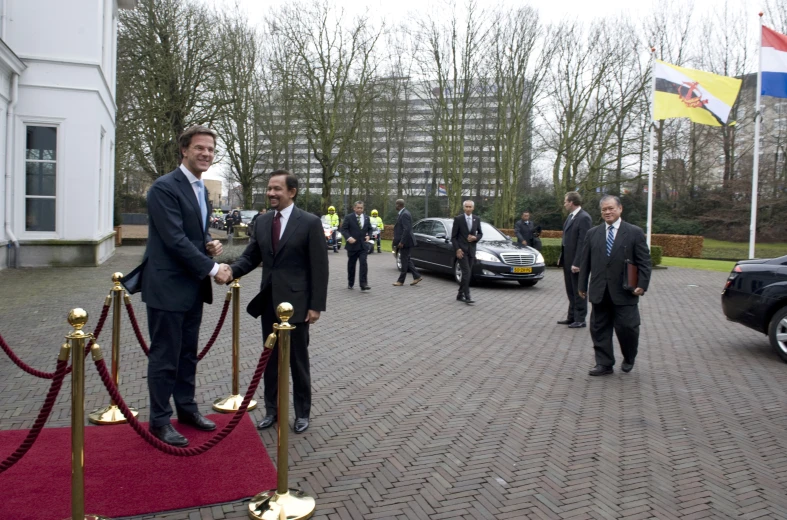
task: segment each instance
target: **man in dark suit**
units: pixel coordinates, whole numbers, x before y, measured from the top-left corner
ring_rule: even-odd
[[[354,212],[349,214],[345,217],[340,230],[346,241],[346,249],[348,256],[348,289],[353,289],[355,279],[356,265],[360,260],[360,270],[359,279],[361,292],[370,290],[368,283],[368,266],[367,261],[368,249],[366,243],[371,233],[371,225],[369,217],[364,214],[364,204],[361,200],[354,203]]]
[[[592,376],[612,375],[615,362],[612,338],[614,329],[623,355],[622,372],[630,372],[633,368],[638,349],[640,317],[638,306],[639,298],[648,289],[651,271],[650,255],[645,236],[641,228],[625,222],[620,219],[623,208],[618,197],[607,195],[601,199],[601,211],[604,224],[594,227],[588,232],[581,256],[579,282],[579,296],[584,299],[590,292],[590,301],[593,305],[590,330],[594,345],[596,366],[588,373]],[[627,277],[628,262],[637,267],[637,282],[635,288],[623,288]]]
[[[463,202],[463,213],[455,217],[453,224],[451,238],[456,257],[460,263],[462,278],[456,300],[470,304],[475,303],[470,294],[469,286],[472,275],[472,268],[475,261],[477,243],[482,237],[480,217],[473,215],[474,203],[471,199]]]
[[[581,196],[576,191],[566,193],[564,200],[564,206],[569,214],[563,226],[562,245],[561,253],[558,263],[563,269],[565,286],[569,305],[566,319],[556,323],[568,325],[570,329],[586,327],[587,306],[585,300],[578,295],[578,275],[580,270],[579,266],[585,235],[590,228],[592,223],[591,218],[588,213],[581,208]]]
[[[259,294],[248,304],[247,311],[256,318],[261,316],[263,340],[273,331],[273,322],[279,322],[274,310],[281,302],[290,302],[295,312],[289,322],[297,327],[291,333],[291,369],[293,384],[293,403],[295,412],[294,431],[299,434],[308,428],[311,402],[311,386],[308,350],[310,325],[315,323],[326,308],[328,277],[328,262],[322,225],[319,218],[294,206],[298,188],[298,178],[290,172],[280,170],[272,173],[267,188],[267,194],[272,210],[259,217],[249,243],[242,255],[231,267],[229,276],[216,279],[222,284],[243,276],[262,264],[262,280]],[[265,430],[277,421],[278,367],[277,346],[271,356],[264,374],[264,399],[267,414],[257,427]]]
[[[215,430],[215,424],[200,414],[194,398],[198,337],[204,303],[212,303],[212,290],[209,278],[218,275],[220,267],[209,257],[222,253],[221,243],[212,240],[208,232],[208,199],[201,176],[213,162],[216,133],[203,126],[193,126],[184,131],[178,140],[183,162],[180,167],[156,180],[151,186],[147,195],[149,230],[141,281],[142,299],[147,304],[147,319],[151,342],[148,360],[148,384],[150,396],[150,430],[162,441],[175,446],[187,446],[188,440],[175,430],[170,421],[172,410],[169,400],[173,398],[179,421],[203,430]]]
[[[422,281],[421,275],[412,262],[410,248],[416,245],[416,240],[412,230],[412,218],[410,213],[405,207],[405,203],[403,199],[399,199],[395,201],[395,206],[398,212],[398,217],[394,227],[394,233],[393,246],[400,257],[401,264],[400,275],[398,279],[392,286],[402,286],[406,278],[407,272],[412,272],[413,280],[410,285],[415,285]]]
[[[527,211],[522,212],[520,221],[517,221],[515,225],[515,234],[520,245],[533,247],[534,229],[533,223],[530,219],[530,213]]]

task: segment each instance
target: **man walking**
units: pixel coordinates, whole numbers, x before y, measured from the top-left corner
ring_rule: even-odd
[[[638,308],[639,298],[648,289],[651,271],[651,259],[645,236],[641,228],[620,220],[623,208],[619,197],[607,195],[600,202],[602,217],[605,223],[591,229],[588,233],[581,256],[579,280],[579,296],[584,299],[590,293],[590,301],[593,305],[590,330],[594,346],[596,366],[588,372],[590,376],[612,375],[615,362],[612,337],[614,329],[624,358],[620,369],[627,373],[632,370],[638,350],[640,316]],[[629,264],[636,267],[636,283],[628,276]]]
[[[462,277],[456,300],[470,304],[475,303],[471,297],[469,288],[476,252],[476,244],[482,237],[480,217],[473,215],[474,203],[471,199],[463,202],[463,214],[456,216],[453,223],[451,241],[461,268]]]
[[[222,284],[243,276],[262,264],[262,279],[259,294],[247,305],[247,311],[256,318],[261,316],[263,341],[273,330],[273,323],[278,321],[275,310],[281,302],[290,302],[295,312],[289,322],[297,327],[291,332],[291,369],[293,384],[293,404],[295,412],[294,431],[301,434],[308,428],[311,402],[311,385],[308,349],[310,325],[315,323],[326,308],[329,269],[322,225],[319,218],[294,206],[298,190],[298,178],[288,171],[279,170],[272,173],[267,188],[267,194],[272,210],[259,217],[250,241],[240,258],[231,267],[231,274],[218,280]],[[276,345],[264,373],[264,398],[266,414],[257,427],[265,430],[277,421],[278,376],[278,358]]]
[[[587,306],[585,300],[578,295],[578,278],[580,257],[586,233],[591,226],[591,218],[588,213],[581,208],[581,196],[576,191],[566,193],[564,200],[564,207],[569,213],[563,227],[563,233],[561,254],[558,263],[563,269],[565,286],[569,303],[567,318],[556,323],[565,324],[572,328],[579,328],[586,327]]]
[[[398,217],[394,227],[394,233],[393,246],[399,255],[401,266],[400,270],[401,272],[397,281],[393,283],[393,286],[402,286],[406,278],[407,272],[412,272],[413,280],[410,285],[415,285],[422,281],[421,275],[412,262],[410,249],[417,244],[412,229],[412,218],[410,213],[405,207],[405,203],[403,199],[399,199],[395,201],[395,206],[398,212]]]
[[[204,303],[212,303],[211,277],[217,276],[221,267],[209,257],[221,254],[222,247],[219,241],[212,240],[208,232],[208,199],[201,176],[211,165],[214,157],[216,134],[209,128],[197,125],[184,130],[178,141],[182,162],[177,169],[157,179],[150,187],[147,197],[149,221],[148,239],[143,264],[125,279],[123,283],[141,286],[142,300],[146,303],[148,328],[151,340],[147,376],[150,399],[150,430],[161,441],[174,446],[187,446],[189,441],[172,427],[170,397],[174,400],[178,422],[206,431],[215,430],[215,424],[200,414],[194,397],[198,339]]]
[[[346,249],[348,256],[348,289],[353,289],[355,279],[356,265],[360,261],[360,270],[359,279],[361,291],[367,291],[371,289],[368,283],[368,267],[367,260],[368,250],[366,246],[371,230],[370,219],[363,213],[364,204],[361,200],[354,203],[354,212],[347,215],[342,223],[341,232],[346,240]]]

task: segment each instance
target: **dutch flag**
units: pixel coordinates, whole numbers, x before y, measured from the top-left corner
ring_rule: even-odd
[[[762,31],[761,66],[761,94],[768,96],[780,98],[787,98],[787,35],[779,33],[763,25]]]

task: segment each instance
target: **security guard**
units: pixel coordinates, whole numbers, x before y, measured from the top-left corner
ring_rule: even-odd
[[[371,217],[370,221],[373,228],[376,227],[379,231],[377,234],[376,240],[377,252],[381,254],[381,236],[384,229],[383,221],[378,215],[378,211],[374,208],[371,213]]]
[[[336,231],[339,225],[339,217],[336,213],[335,206],[328,206],[328,222],[332,229],[333,252],[337,254],[338,250],[336,236]]]

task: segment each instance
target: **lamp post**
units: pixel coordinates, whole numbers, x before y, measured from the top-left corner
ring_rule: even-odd
[[[425,194],[425,201],[424,218],[428,218],[428,211],[429,197],[430,187],[429,180],[430,170],[424,170],[425,182],[425,186],[424,190]]]

